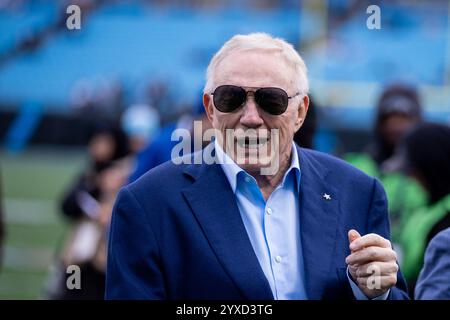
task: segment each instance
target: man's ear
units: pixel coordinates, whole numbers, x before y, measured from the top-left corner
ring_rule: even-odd
[[[300,128],[304,122],[306,117],[309,105],[309,97],[306,95],[304,95],[298,107],[297,118],[295,123],[296,131],[300,129]]]
[[[210,122],[212,123],[212,119],[214,111],[214,107],[211,99],[211,95],[204,93],[203,96],[203,105],[205,109],[206,114]]]

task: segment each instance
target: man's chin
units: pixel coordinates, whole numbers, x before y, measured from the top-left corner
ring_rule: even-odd
[[[246,171],[250,173],[260,173],[261,169],[266,168],[271,166],[271,159],[266,157],[262,158],[255,156],[246,156],[236,159],[236,161],[237,165]]]

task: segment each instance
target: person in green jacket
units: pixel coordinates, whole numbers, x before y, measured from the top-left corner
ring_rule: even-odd
[[[405,138],[403,155],[405,168],[410,176],[426,189],[429,201],[425,207],[414,212],[409,219],[402,232],[400,242],[403,257],[401,267],[403,273],[408,282],[409,288],[413,289],[423,264],[424,252],[429,242],[436,234],[450,226],[450,126],[435,124],[422,124],[413,131]]]
[[[391,225],[391,236],[394,243],[399,242],[401,233],[412,212],[426,204],[427,196],[422,186],[401,172],[397,154],[398,148],[405,134],[415,126],[422,121],[422,109],[418,93],[412,88],[405,85],[396,84],[388,87],[384,90],[377,103],[376,114],[373,136],[375,140],[361,153],[348,153],[343,156],[345,160],[371,176],[378,178],[384,186],[388,200]]]

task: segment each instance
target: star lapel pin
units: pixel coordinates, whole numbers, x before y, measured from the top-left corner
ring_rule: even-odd
[[[331,195],[330,195],[326,193],[324,193],[322,197],[326,200],[329,201],[331,200]]]

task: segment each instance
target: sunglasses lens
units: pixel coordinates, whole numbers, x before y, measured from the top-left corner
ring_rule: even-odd
[[[273,115],[280,115],[286,111],[288,104],[288,97],[287,93],[283,90],[279,88],[262,88],[255,91],[255,100],[258,105],[265,111]]]
[[[216,88],[213,94],[213,99],[215,107],[220,111],[225,113],[232,112],[239,108],[246,100],[246,91],[242,88],[237,86],[229,85],[224,85]]]

